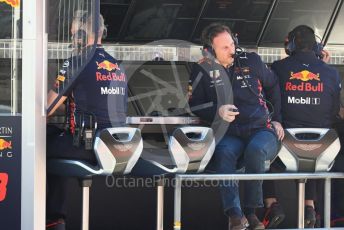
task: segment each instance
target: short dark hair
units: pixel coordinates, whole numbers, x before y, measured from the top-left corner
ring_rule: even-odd
[[[289,31],[288,38],[289,42],[294,42],[295,44],[295,50],[309,51],[313,50],[314,45],[316,44],[316,40],[314,30],[310,27],[306,25],[300,25],[296,27],[290,32]]]
[[[219,23],[212,23],[203,29],[201,36],[201,41],[204,45],[208,45],[211,46],[213,42],[213,39],[219,34],[224,32],[228,32],[231,36],[232,33],[229,27],[223,24]]]

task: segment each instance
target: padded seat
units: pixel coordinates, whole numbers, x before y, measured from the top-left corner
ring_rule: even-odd
[[[337,134],[335,130],[331,129],[309,128],[294,128],[285,130],[285,136],[282,142],[282,146],[279,152],[278,156],[289,172],[325,172],[330,170],[340,149],[340,142]]]
[[[215,149],[215,139],[211,128],[196,126],[187,126],[176,128],[169,137],[169,140],[166,149],[145,149],[142,154],[141,158],[160,170],[162,174],[169,174],[194,172],[197,173],[203,172],[206,166],[209,162]]]
[[[284,165],[287,171],[292,172],[306,172],[310,173],[319,172],[325,172],[329,171],[334,163],[335,158],[340,150],[340,142],[336,131],[332,129],[314,128],[295,128],[291,129],[285,129],[285,136],[282,142],[282,146],[279,152],[278,156]],[[298,180],[298,187],[298,228],[304,228],[304,212],[305,190],[305,186],[306,180]]]

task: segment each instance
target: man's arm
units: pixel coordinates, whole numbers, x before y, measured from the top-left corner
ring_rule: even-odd
[[[321,51],[322,55],[322,61],[325,61],[323,62],[328,63],[329,62],[331,57],[329,51],[325,50],[323,50]]]
[[[64,105],[63,103],[66,99],[67,98],[66,96],[62,96],[60,99],[51,110],[48,114],[48,116],[50,116],[58,109],[64,110]],[[50,90],[48,94],[48,98],[47,101],[48,109],[52,104],[56,99],[57,99],[58,95],[54,90]]]
[[[69,64],[74,62],[69,59],[63,63],[62,67],[59,71],[57,76],[56,77],[55,82],[51,90],[49,90],[48,94],[47,103],[48,109],[58,97],[59,95],[68,84],[70,76],[69,75],[71,71],[72,66]],[[63,95],[50,111],[49,110],[48,116],[50,116],[58,109],[60,110],[64,110],[64,106],[63,102],[66,100],[67,96]],[[67,95],[71,92],[71,88],[66,94]]]
[[[213,121],[216,114],[217,106],[217,101],[211,101],[211,99],[206,97],[207,93],[205,93],[211,89],[205,87],[204,82],[208,76],[205,70],[198,64],[194,64],[189,81],[188,91],[189,93],[189,105],[192,112],[198,116],[203,120],[209,123]]]
[[[281,113],[281,95],[279,83],[278,78],[274,71],[270,70],[261,60],[261,73],[264,91],[266,95],[266,99],[272,104],[273,108],[272,122],[271,122],[275,130],[279,140],[282,140],[284,137],[284,130],[281,124],[282,120]]]
[[[271,103],[273,107],[273,111],[272,120],[276,121],[281,123],[282,120],[281,115],[281,95],[278,78],[274,71],[270,69],[262,62],[260,58],[260,76],[262,83],[263,88],[266,96],[266,99]]]

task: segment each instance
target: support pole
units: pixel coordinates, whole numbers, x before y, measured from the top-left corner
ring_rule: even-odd
[[[158,181],[157,192],[157,230],[163,230],[163,226],[164,210],[164,183],[163,179],[161,179]]]
[[[303,229],[304,227],[304,212],[305,194],[305,185],[306,181],[305,179],[302,179],[298,180],[298,228]]]
[[[180,230],[181,228],[181,190],[182,180],[177,175],[176,177],[176,181],[174,199],[174,230]]]

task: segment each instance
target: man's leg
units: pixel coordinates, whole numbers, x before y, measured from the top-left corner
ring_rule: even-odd
[[[66,217],[66,201],[65,203],[67,196],[67,179],[69,178],[54,175],[50,174],[47,174],[47,204],[46,202],[47,210],[47,219],[52,221],[56,221],[60,219],[65,219]]]
[[[316,190],[316,180],[307,180],[307,182],[305,185],[305,228],[314,228],[316,221],[316,215],[314,203],[314,200],[316,200],[317,193]]]
[[[280,203],[278,202],[275,187],[275,181],[273,180],[264,180],[263,183],[263,194],[265,209],[263,219],[262,221],[265,227],[274,229],[278,227],[278,226],[285,218],[285,214],[283,209]],[[282,171],[281,166],[280,168],[275,160],[270,166],[270,168],[269,173],[273,173],[280,172]]]
[[[64,220],[67,215],[66,210],[68,193],[67,195],[67,184],[68,177],[63,177],[56,175],[52,175],[48,173],[47,178],[47,229],[65,230],[64,224]],[[65,134],[61,131],[59,132],[49,132],[47,136],[47,160],[58,158],[67,159],[73,159],[85,161],[89,162],[91,164],[96,164],[96,160],[93,151],[86,151],[83,146],[77,147],[73,146],[73,140],[71,135]],[[49,171],[49,168],[46,169]]]
[[[243,150],[244,146],[243,142],[238,138],[230,136],[225,135],[219,143],[217,144],[211,164],[209,167],[217,173],[220,174],[232,174],[236,173],[236,165],[237,161],[241,154]],[[225,181],[220,183],[220,189],[224,211],[229,216],[242,216],[241,206],[240,203],[238,185],[237,181]]]
[[[265,162],[272,159],[276,156],[278,148],[278,142],[276,136],[272,132],[266,131],[259,131],[252,136],[248,141],[246,148],[244,152],[245,172],[248,173],[265,173]],[[245,195],[244,199],[245,215],[249,221],[251,229],[264,229],[264,225],[258,220],[255,214],[255,208],[264,206],[263,205],[262,180],[257,181],[245,181]]]
[[[47,173],[47,186],[46,209],[46,229],[50,230],[60,230],[58,229],[65,230],[65,223],[64,221],[67,215],[66,211],[67,185],[67,178]],[[63,131],[55,127],[48,125],[47,130],[47,160],[55,156],[60,149],[55,146],[56,142],[59,138]]]
[[[278,142],[276,136],[272,132],[266,131],[259,131],[253,135],[250,139],[244,152],[245,170],[246,173],[265,173],[265,161],[274,159],[277,153],[278,147]],[[244,206],[253,208],[262,207],[263,205],[262,182],[261,180],[259,181],[245,181],[245,199]]]

